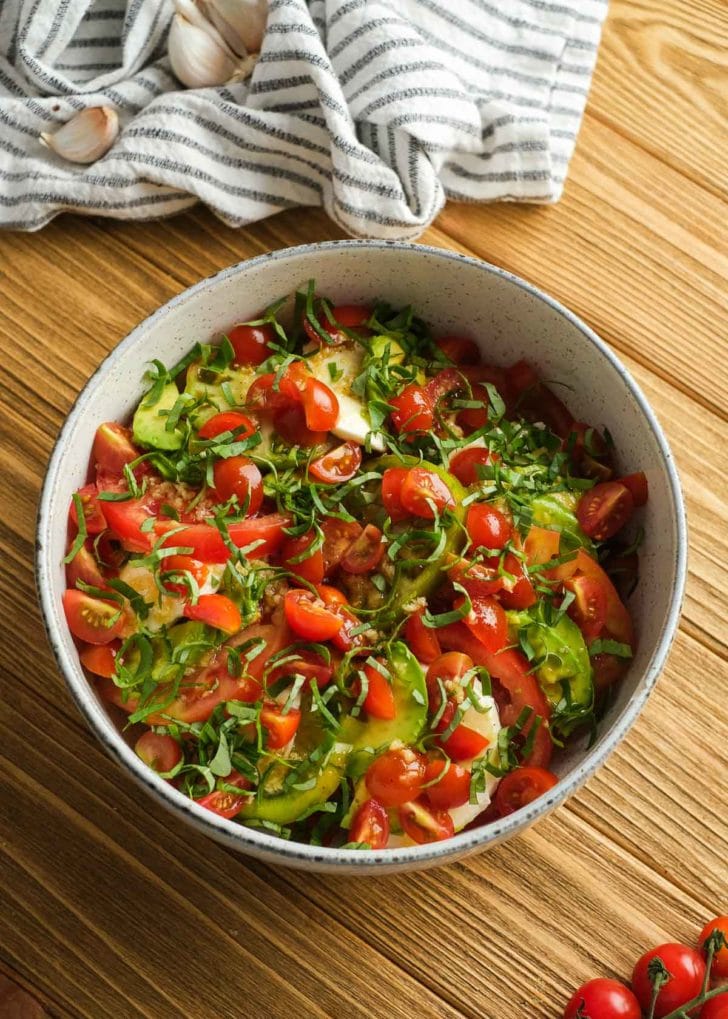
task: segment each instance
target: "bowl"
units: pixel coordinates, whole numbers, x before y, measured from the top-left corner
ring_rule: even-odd
[[[37,537],[37,585],[50,642],[73,699],[106,750],[154,799],[188,824],[233,849],[262,860],[309,870],[366,874],[421,869],[477,852],[515,835],[560,804],[602,765],[638,717],[659,675],[677,627],[685,580],[687,540],[681,491],[671,452],[652,410],[625,367],[592,330],[559,303],[521,279],[484,262],[444,250],[411,244],[361,241],[339,241],[292,248],[257,257],[224,270],[179,294],[138,326],[110,353],[81,392],[61,431],[52,454],[41,495]],[[72,493],[86,482],[92,436],[100,422],[128,419],[142,394],[144,365],[153,358],[173,364],[198,340],[209,340],[235,321],[246,321],[277,299],[310,280],[335,303],[367,302],[378,296],[396,305],[411,304],[438,331],[478,337],[487,361],[503,364],[525,357],[536,365],[543,377],[569,384],[568,404],[576,417],[608,428],[614,438],[621,472],[646,471],[651,495],[644,512],[645,541],[641,551],[641,581],[630,602],[639,637],[638,650],[591,747],[576,745],[558,762],[559,784],[531,805],[503,819],[432,845],[364,852],[293,843],[212,815],[152,773],[138,758],[83,671],[62,611],[67,515]]]

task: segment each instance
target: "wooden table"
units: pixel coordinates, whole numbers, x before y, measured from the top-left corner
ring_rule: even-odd
[[[82,722],[50,657],[37,610],[32,569],[35,505],[51,444],[74,398],[96,364],[135,323],[199,277],[258,252],[341,235],[319,211],[291,211],[244,230],[230,231],[204,211],[145,226],[63,217],[39,234],[0,237],[0,334],[2,338],[2,618],[0,937],[0,1016],[169,1017],[481,1017],[507,1019],[556,1016],[572,988],[590,975],[627,974],[644,948],[667,939],[693,938],[707,916],[728,907],[728,731],[726,667],[726,397],[726,133],[728,12],[722,0],[613,0],[589,107],[563,202],[554,208],[449,205],[422,241],[476,254],[541,285],[583,317],[617,350],[653,403],[678,459],[687,498],[691,538],[688,593],[679,635],[658,688],[625,744],[576,798],[528,833],[489,853],[434,872],[373,881],[312,876],[250,863],[187,829],[145,798],[106,756]]]

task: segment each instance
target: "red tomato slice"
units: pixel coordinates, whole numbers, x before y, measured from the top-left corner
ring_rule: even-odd
[[[391,414],[392,422],[398,433],[408,435],[428,432],[432,430],[434,419],[432,401],[426,389],[415,382],[406,386],[398,396],[390,398],[389,403],[394,409]]]
[[[471,773],[461,765],[454,762],[447,762],[441,757],[435,757],[428,762],[425,774],[425,795],[430,804],[436,809],[447,810],[463,805],[468,802],[470,793]]]
[[[142,455],[133,443],[131,430],[114,422],[100,424],[95,435],[92,452],[92,459],[97,471],[106,475],[118,477],[122,475],[124,466]]]
[[[367,770],[365,776],[366,785],[371,795],[387,808],[398,806],[418,796],[424,782],[426,763],[424,756],[410,747],[400,747],[386,751],[374,760]]]
[[[631,493],[635,507],[640,507],[646,504],[648,500],[648,482],[646,476],[643,472],[638,472],[622,477],[616,480],[626,487]]]
[[[287,623],[297,635],[305,640],[322,641],[332,638],[343,627],[343,620],[337,613],[328,608],[323,600],[313,595],[310,591],[302,589],[292,589],[287,592],[284,601],[284,609]]]
[[[551,772],[541,767],[519,767],[501,779],[496,789],[495,796],[495,804],[500,816],[504,817],[524,807],[542,795],[557,784],[559,778]]]
[[[600,634],[606,624],[607,610],[607,593],[604,587],[597,578],[580,575],[564,582],[564,586],[575,594],[575,598],[567,610],[569,615],[577,624],[587,640],[595,638]]]
[[[468,761],[480,756],[489,744],[489,740],[477,731],[466,725],[460,723],[447,738],[439,737],[437,743],[445,752],[452,761],[457,762]],[[452,701],[447,704],[437,727],[438,731],[446,731],[456,710],[455,705]]]
[[[301,713],[299,709],[292,708],[284,715],[280,706],[274,703],[263,704],[260,715],[261,726],[266,730],[266,748],[270,750],[280,749],[287,745],[293,737],[299,726],[301,719]]]
[[[332,517],[327,517],[320,523],[324,538],[322,550],[325,577],[330,575],[341,562],[350,547],[362,533],[361,525],[354,521],[347,521]]]
[[[241,509],[245,507],[246,516],[254,516],[262,504],[263,496],[263,486],[261,473],[256,464],[247,457],[241,455],[220,460],[215,463],[213,470],[215,492],[220,501],[225,502],[235,496]]]
[[[91,535],[99,534],[106,529],[107,523],[101,505],[98,500],[98,490],[96,484],[91,483],[78,490],[77,494],[80,498],[87,533]],[[74,525],[78,526],[78,520],[75,502],[72,501],[70,509],[70,518]]]
[[[356,574],[363,574],[374,570],[379,564],[384,554],[385,549],[382,532],[375,525],[367,524],[362,532],[350,546],[340,564],[342,569],[349,573]]]
[[[131,499],[123,502],[103,502],[103,511],[109,529],[120,542],[123,548],[132,552],[149,553],[152,549],[156,537],[154,533],[149,531],[142,531],[142,525],[151,517],[155,515],[157,508],[155,504],[142,499]]]
[[[63,606],[69,628],[73,635],[86,643],[98,645],[107,644],[124,633],[127,621],[124,610],[116,603],[95,598],[79,590],[67,589],[62,596]]]
[[[480,349],[472,339],[466,337],[454,335],[449,335],[437,339],[435,343],[442,353],[452,362],[459,365],[479,365],[481,358]]]
[[[95,675],[110,679],[115,673],[115,657],[120,645],[119,640],[108,644],[100,645],[88,645],[80,650],[80,662],[87,670]]]
[[[387,720],[393,720],[396,716],[396,710],[392,686],[382,673],[370,665],[365,665],[364,669],[368,682],[367,693],[363,705],[364,709],[370,717]]]
[[[587,535],[597,541],[604,541],[616,534],[630,519],[634,510],[634,501],[631,491],[620,482],[611,481],[598,484],[582,496],[577,507],[576,515],[580,525]]]
[[[250,799],[251,795],[238,795],[220,788],[196,801],[200,805],[226,819],[232,819],[239,813]],[[227,777],[218,781],[222,784],[235,786],[243,790],[252,788],[250,782],[243,776],[234,771]]]
[[[472,543],[475,547],[484,547],[488,549],[499,550],[503,548],[511,538],[512,532],[512,525],[503,513],[495,507],[484,503],[475,503],[468,508],[466,519],[466,528]]]
[[[419,608],[409,615],[405,629],[406,642],[417,659],[422,663],[429,664],[435,661],[441,654],[441,649],[435,630],[424,626],[422,619],[425,612],[425,608]]]
[[[449,812],[435,809],[421,800],[404,803],[399,809],[398,814],[400,823],[404,831],[411,839],[419,844],[426,844],[447,839],[454,835],[454,824]]]
[[[449,462],[449,470],[466,488],[477,483],[482,479],[478,469],[491,464],[497,457],[482,447],[471,447],[453,455]]]
[[[496,652],[505,647],[508,642],[508,626],[505,612],[501,605],[492,597],[478,597],[471,600],[471,610],[464,619],[465,624],[489,652]],[[465,598],[457,598],[453,606],[458,609],[462,607],[465,602]]]
[[[324,558],[320,548],[310,554],[306,554],[316,536],[312,530],[298,537],[286,538],[281,549],[281,565],[295,575],[314,584],[322,583],[324,576]]]
[[[275,327],[269,323],[257,326],[243,324],[233,327],[228,334],[228,338],[235,352],[235,363],[243,365],[259,365],[274,353],[271,345],[276,339]]]
[[[171,735],[155,733],[151,731],[145,731],[135,743],[135,752],[145,764],[156,772],[165,773],[172,771],[182,759],[183,754],[179,743]]]
[[[198,601],[194,604],[186,604],[184,614],[188,619],[197,620],[229,634],[237,633],[241,628],[242,624],[241,614],[237,605],[227,596],[219,594],[204,594],[199,596]]]
[[[393,522],[398,522],[407,518],[409,514],[402,504],[401,492],[404,481],[409,472],[408,468],[393,467],[385,470],[382,477],[381,497],[385,510]]]
[[[93,587],[106,588],[106,579],[91,549],[85,543],[66,567],[66,577],[69,588],[76,588],[78,579]]]
[[[247,415],[236,411],[225,411],[217,414],[208,419],[199,430],[198,435],[201,439],[208,440],[227,432],[233,433],[236,440],[241,440],[257,433],[257,426]]]
[[[258,547],[246,553],[248,558],[261,558],[277,551],[285,538],[284,529],[290,527],[292,523],[291,516],[276,513],[231,523],[228,527],[228,532],[233,543],[240,548],[244,548],[256,542],[263,542]],[[202,523],[190,525],[175,531],[164,542],[164,547],[182,547],[189,548],[191,557],[205,563],[222,563],[227,561],[230,554],[219,531],[214,525]],[[164,524],[164,529],[157,527],[158,534],[177,526],[173,523]]]
[[[434,519],[433,504],[439,513],[448,507],[455,506],[455,501],[446,483],[437,474],[424,468],[412,467],[407,473],[404,479],[401,490],[401,501],[404,509],[413,514],[428,519]]]
[[[389,837],[390,827],[387,813],[382,804],[373,799],[367,799],[359,808],[353,818],[349,832],[349,840],[354,843],[367,843],[372,850],[382,849],[386,847]]]
[[[361,464],[362,458],[361,447],[354,443],[347,441],[311,463],[309,467],[309,475],[318,481],[328,484],[335,484],[350,480],[357,472]]]

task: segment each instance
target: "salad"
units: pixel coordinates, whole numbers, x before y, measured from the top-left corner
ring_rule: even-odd
[[[146,375],[148,387],[129,424],[102,423],[93,439],[91,480],[71,499],[64,610],[81,658],[103,699],[122,711],[139,757],[179,790],[216,815],[296,840],[365,850],[432,842],[511,813],[556,785],[553,763],[570,741],[590,739],[636,646],[633,625],[624,601],[637,579],[637,540],[626,541],[623,529],[648,496],[644,473],[616,477],[610,435],[574,418],[554,390],[523,360],[503,369],[482,361],[480,346],[465,336],[435,336],[411,308],[334,306],[309,288],[269,308],[255,321],[236,325],[217,343],[199,343],[174,367],[153,361]]]

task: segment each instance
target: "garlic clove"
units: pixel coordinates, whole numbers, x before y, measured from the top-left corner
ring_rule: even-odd
[[[230,80],[236,69],[235,58],[213,26],[209,25],[209,31],[195,24],[184,15],[178,12],[173,16],[168,43],[168,54],[173,71],[179,80],[189,88],[198,88],[220,85]]]
[[[44,132],[40,134],[41,143],[66,160],[77,163],[88,164],[97,160],[109,150],[119,133],[119,124],[117,112],[111,107],[104,106],[85,109],[74,116],[57,131],[53,133]]]
[[[268,9],[267,0],[196,0],[209,20],[213,23],[227,43],[236,54],[243,57],[248,53],[260,51],[266,26]]]

